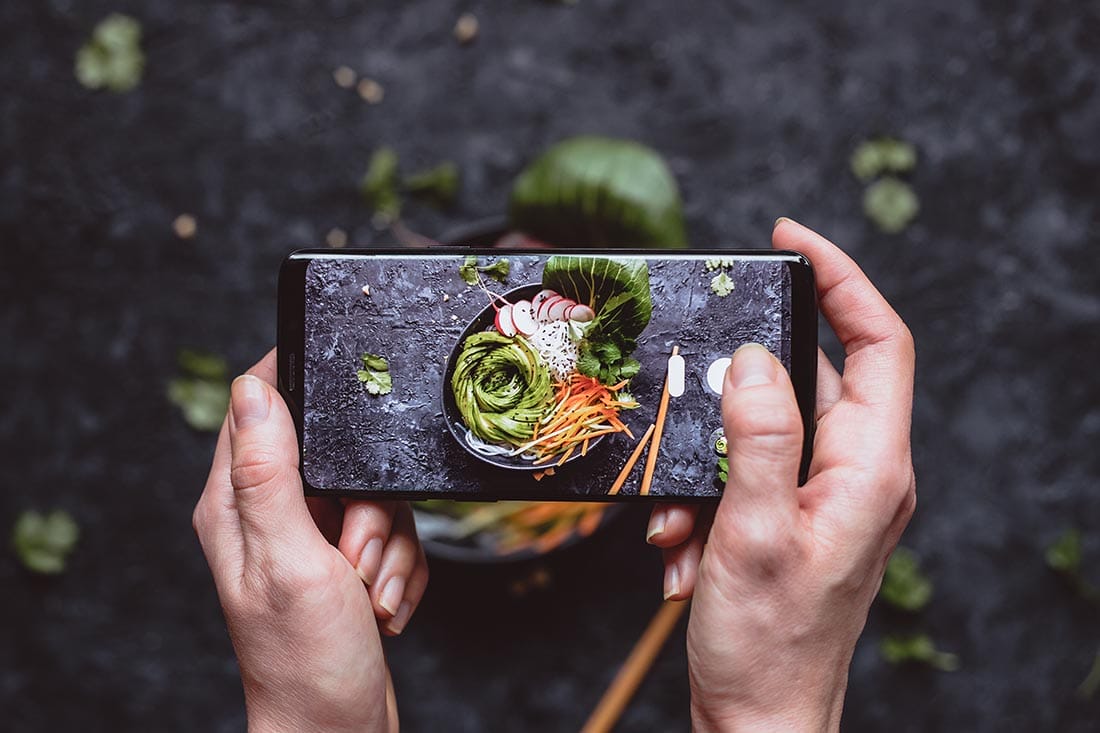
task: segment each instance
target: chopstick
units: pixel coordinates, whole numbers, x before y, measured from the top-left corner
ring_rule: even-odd
[[[639,442],[610,489],[607,495],[614,495],[618,493],[646,446],[655,429],[655,424],[651,424]]]
[[[606,733],[612,729],[643,680],[689,603],[685,601],[664,601],[636,644],[583,728],[581,733]]]
[[[639,493],[641,495],[648,495],[654,471],[655,464],[658,453],[669,402],[669,380],[666,366],[666,377],[656,420],[656,426],[651,447],[650,447]],[[679,351],[678,345],[674,345],[671,356],[677,356]]]

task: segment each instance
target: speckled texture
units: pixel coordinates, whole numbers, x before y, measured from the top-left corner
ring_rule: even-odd
[[[1043,566],[1042,549],[1070,524],[1085,529],[1087,571],[1100,583],[1100,338],[1100,143],[1100,8],[1078,0],[840,0],[814,3],[581,0],[576,6],[532,0],[210,2],[15,0],[0,5],[0,236],[6,260],[0,270],[0,374],[6,387],[0,413],[0,528],[27,507],[67,507],[85,532],[66,576],[44,582],[28,578],[9,552],[0,559],[0,706],[6,731],[240,731],[244,724],[240,682],[207,569],[190,528],[190,512],[208,470],[213,437],[191,433],[163,397],[181,345],[213,349],[242,371],[274,343],[277,265],[291,248],[319,245],[332,226],[345,229],[352,244],[390,243],[391,235],[373,229],[355,187],[375,146],[394,145],[409,170],[453,158],[462,169],[463,192],[450,212],[410,203],[406,223],[426,235],[505,209],[512,177],[548,144],[575,133],[636,137],[663,153],[681,186],[692,243],[765,246],[775,216],[790,215],[826,233],[854,256],[913,328],[919,352],[913,431],[920,506],[903,542],[918,551],[937,587],[928,610],[910,619],[874,609],[852,669],[843,728],[852,731],[1091,731],[1100,719],[1100,701],[1078,702],[1073,693],[1100,645],[1097,614]],[[506,590],[523,568],[467,568],[437,563],[423,607],[389,653],[407,730],[577,730],[657,605],[661,580],[658,553],[643,545],[644,515],[630,512],[600,536],[550,560],[553,589],[516,600]],[[902,236],[883,236],[864,220],[847,160],[858,140],[889,133],[915,143],[921,214]],[[73,80],[73,55],[98,19],[121,9],[142,21],[148,66],[140,89],[123,96],[85,92]],[[626,713],[620,731],[687,730],[686,660],[681,627]],[[953,675],[884,665],[874,647],[883,633],[900,628],[927,629],[962,661]],[[380,81],[386,98],[375,107],[333,84],[331,71],[344,63]],[[465,48],[452,39],[454,21],[467,10],[479,16],[480,36]],[[169,225],[183,211],[198,217],[197,237],[180,242]]]
[[[458,278],[461,255],[412,260],[405,258],[317,259],[310,263],[305,277],[304,472],[310,483],[318,489],[425,491],[517,497],[532,495],[584,496],[605,494],[635,446],[625,434],[602,440],[583,460],[575,459],[538,483],[529,472],[495,468],[466,453],[448,430],[442,406],[446,364],[466,326],[488,306],[488,296]],[[665,364],[674,344],[679,346],[686,370],[684,395],[671,399],[651,489],[653,495],[703,496],[719,494],[710,435],[721,426],[719,398],[705,383],[707,366],[750,340],[766,346],[789,365],[789,342],[783,327],[789,320],[789,273],[784,262],[740,259],[727,271],[736,289],[724,298],[712,293],[703,255],[681,260],[647,260],[653,312],[633,354],[643,366],[628,388],[641,406],[622,415],[637,438],[655,421],[664,381]],[[370,396],[356,378],[360,355],[366,351],[387,357],[394,390],[387,396]],[[541,283],[545,256],[509,256],[508,288]],[[638,494],[642,471],[639,465],[623,488],[625,494]]]

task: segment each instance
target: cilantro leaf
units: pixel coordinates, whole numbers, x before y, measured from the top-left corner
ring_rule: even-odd
[[[388,147],[381,147],[374,151],[365,174],[360,185],[360,190],[368,205],[374,209],[376,217],[385,225],[397,221],[401,210],[401,202],[398,190],[398,157],[394,150]]]
[[[25,567],[34,572],[46,574],[57,574],[64,570],[66,559],[73,549],[79,537],[79,528],[71,516],[66,512],[58,510],[44,516],[34,511],[24,512],[18,519],[13,530],[12,541],[15,549]]]
[[[108,16],[96,26],[90,39],[77,51],[74,68],[78,82],[89,89],[105,88],[117,93],[129,91],[140,83],[145,61],[140,45],[141,25],[131,17],[117,13]]]
[[[724,485],[728,479],[729,461],[728,457],[722,457],[717,460],[717,472],[718,478]]]
[[[431,169],[413,174],[405,178],[403,184],[406,191],[413,195],[423,197],[440,206],[447,206],[453,203],[457,194],[459,183],[458,167],[452,161],[446,161]]]
[[[459,275],[468,285],[473,286],[477,285],[479,280],[477,268],[477,257],[469,255],[464,258],[463,264],[459,268]]]
[[[510,271],[510,264],[508,259],[500,259],[493,264],[485,267],[480,267],[479,270],[488,276],[498,281],[503,283],[507,277]]]
[[[587,342],[582,342],[578,355],[576,366],[577,370],[582,374],[593,377],[598,376],[601,368],[601,363],[599,359],[593,352],[591,345]]]
[[[220,429],[228,408],[230,389],[227,379],[228,367],[224,359],[214,354],[185,349],[180,351],[177,357],[180,368],[185,376],[175,378],[168,383],[167,398],[180,409],[186,422],[195,430],[213,432]]]
[[[735,288],[734,282],[723,270],[711,280],[711,290],[717,295],[721,297],[725,297],[732,293]]]
[[[380,356],[368,353],[364,353],[361,357],[364,368],[357,371],[357,376],[369,394],[379,396],[388,394],[392,392],[392,379],[386,359]]]
[[[1078,695],[1084,699],[1091,699],[1100,689],[1100,649],[1098,651],[1092,666],[1088,674],[1078,687]]]
[[[959,666],[959,660],[956,654],[941,651],[936,648],[931,638],[925,634],[917,635],[890,635],[882,639],[880,643],[880,653],[885,660],[891,664],[899,664],[912,661],[925,663],[934,668],[943,671],[956,671]]]
[[[631,357],[628,357],[620,361],[617,371],[617,377],[616,382],[632,378],[640,372],[641,366],[639,361]]]
[[[919,212],[919,200],[910,186],[897,178],[885,177],[871,184],[864,193],[863,200],[864,213],[881,231],[891,234],[899,233],[906,228]]]
[[[916,166],[916,149],[909,143],[892,138],[879,138],[862,142],[853,152],[849,162],[853,174],[860,180],[866,183],[883,173],[904,173],[912,170]]]
[[[925,607],[931,598],[934,584],[919,570],[919,560],[913,552],[904,547],[898,546],[888,561],[879,594],[884,601],[897,608],[907,611],[917,611]]]
[[[368,353],[364,353],[361,358],[365,369],[376,371],[388,372],[389,368],[387,360],[383,357]]]
[[[226,415],[230,396],[229,384],[222,382],[216,382],[198,378],[175,378],[168,383],[167,398],[181,410],[183,416],[188,425],[197,431],[214,432],[219,430]]]

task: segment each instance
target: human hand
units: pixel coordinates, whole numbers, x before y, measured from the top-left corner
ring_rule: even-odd
[[[213,575],[240,666],[250,730],[397,730],[396,705],[379,633],[397,634],[404,628],[424,593],[429,575],[408,504],[392,502],[340,502],[334,499],[304,497],[298,466],[298,449],[293,419],[275,388],[276,364],[274,351],[233,383],[230,410],[220,434],[209,477],[192,520]]]
[[[883,575],[885,564],[915,508],[915,481],[909,448],[915,349],[909,330],[852,260],[823,237],[788,219],[779,219],[773,231],[773,246],[806,254],[815,269],[821,309],[847,351],[842,376],[819,351],[815,446],[807,484],[796,486],[803,430],[789,374],[769,352],[755,344],[739,348],[727,372],[722,398],[724,428],[729,446],[729,479],[711,525],[690,506],[670,506],[654,509],[648,539],[665,550],[665,598],[694,598],[688,630],[693,723],[696,730],[837,730],[851,657]]]

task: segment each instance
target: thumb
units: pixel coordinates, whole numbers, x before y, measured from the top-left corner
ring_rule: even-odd
[[[282,399],[269,384],[251,374],[237,377],[232,385],[229,418],[229,432],[231,448],[231,482],[245,546],[265,547],[270,550],[305,539],[305,533],[315,528],[310,518],[298,469],[298,455],[296,435],[292,419]]]
[[[750,342],[737,350],[727,371],[722,394],[723,423],[728,446],[729,469],[726,490],[719,508],[719,516],[732,511],[743,518],[751,517],[755,526],[762,528],[775,527],[777,523],[790,527],[798,512],[797,482],[803,435],[803,426],[790,377],[777,359],[764,347]]]

